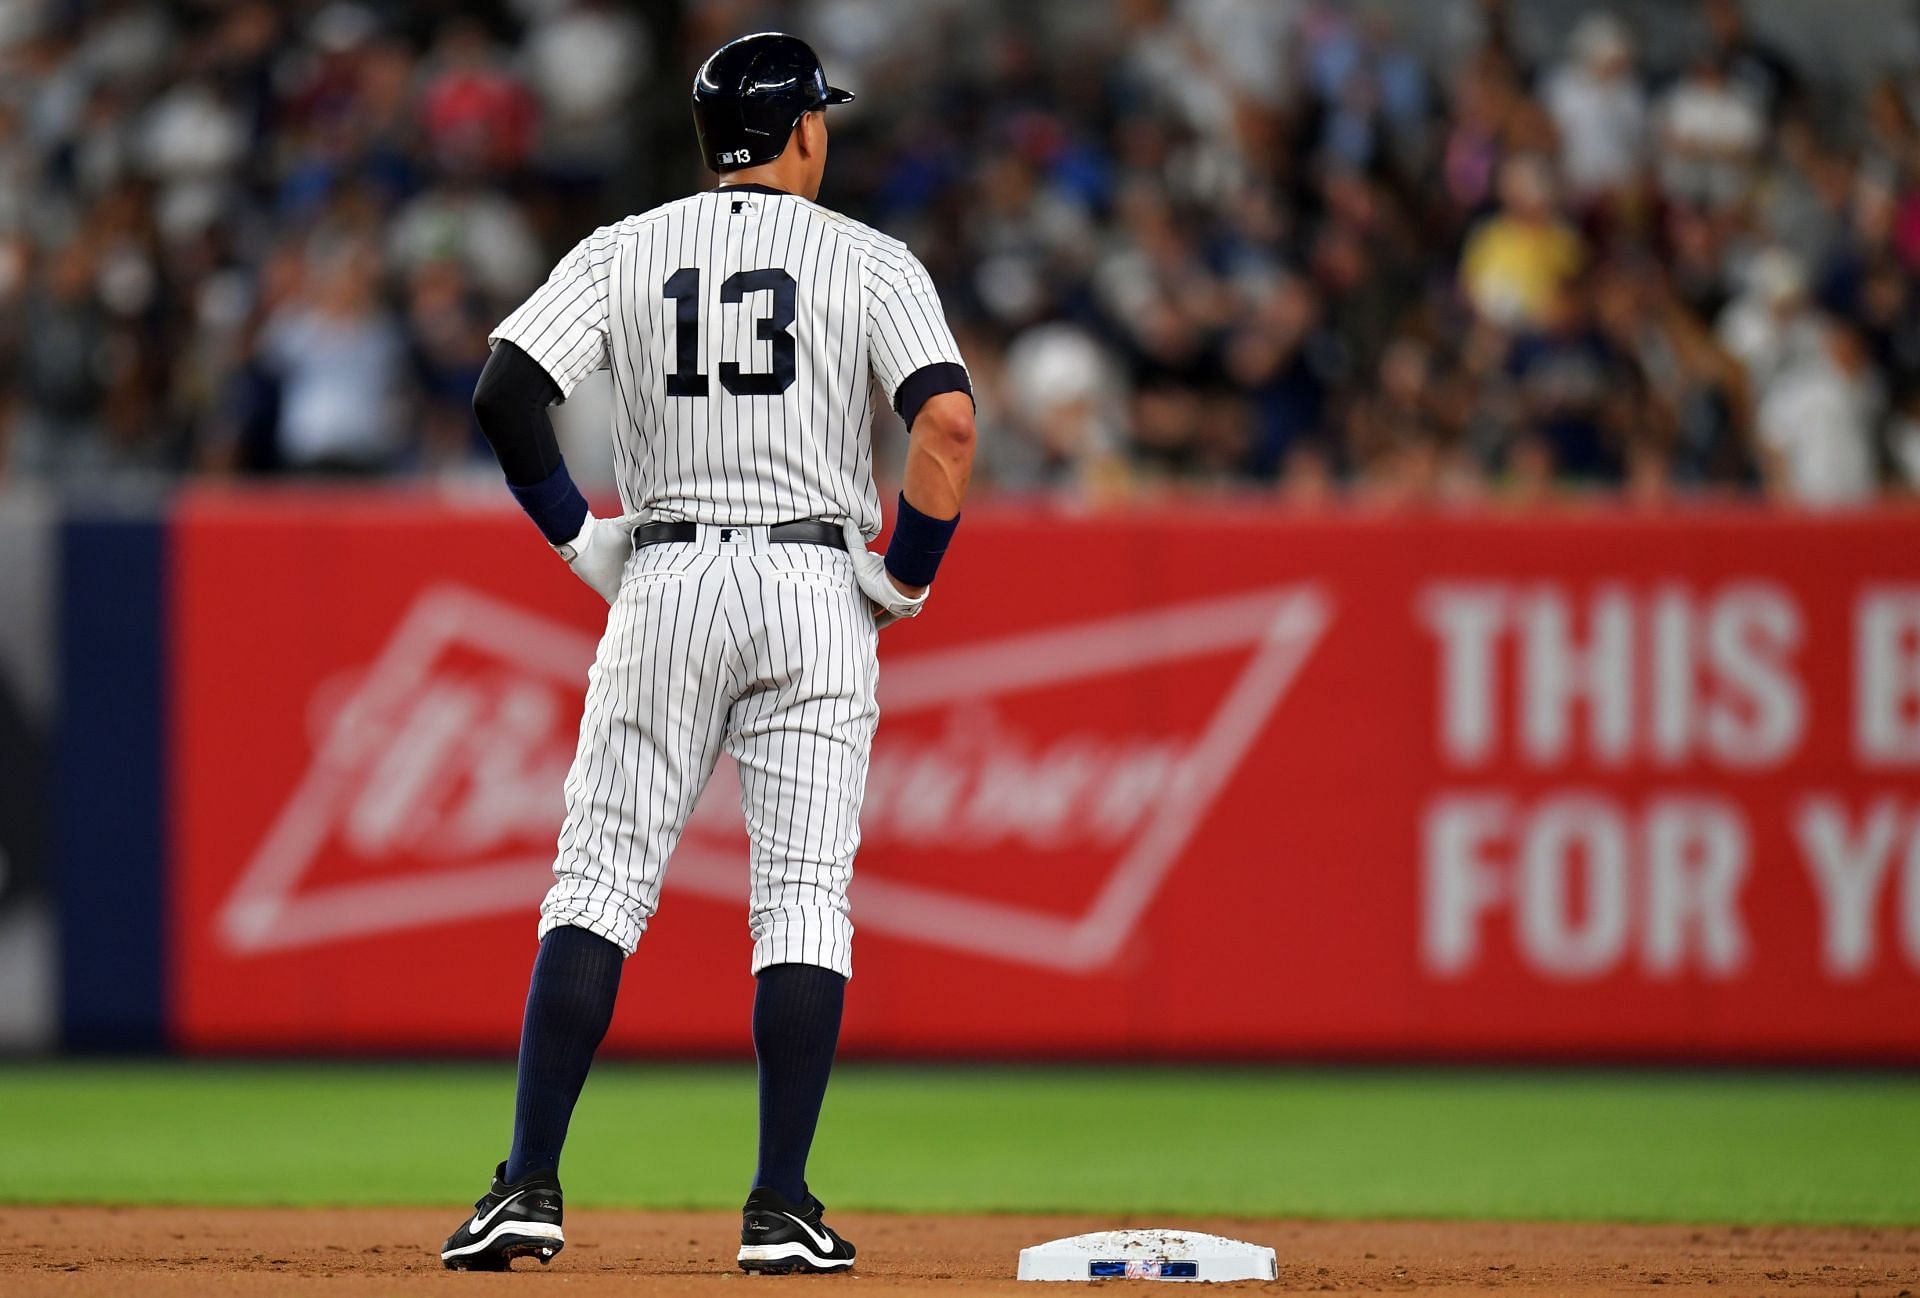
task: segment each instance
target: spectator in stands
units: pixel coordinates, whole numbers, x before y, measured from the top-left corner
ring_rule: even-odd
[[[249,125],[241,105],[206,80],[194,79],[170,86],[148,111],[135,148],[143,173],[157,183],[156,216],[162,232],[175,238],[189,236],[214,224],[232,201],[226,192],[249,145]]]
[[[1726,307],[1718,321],[1717,334],[1722,347],[1744,367],[1747,385],[1757,402],[1764,402],[1772,382],[1823,348],[1822,331],[1817,313],[1808,297],[1804,268],[1784,250],[1768,249],[1752,260],[1746,272],[1744,291]]]
[[[277,438],[280,461],[294,470],[353,475],[377,473],[395,468],[409,450],[402,388],[406,359],[404,337],[379,299],[381,266],[376,250],[368,244],[354,243],[321,252],[301,295],[270,318],[260,340],[260,355],[280,386]]]
[[[1749,197],[1767,125],[1761,102],[1753,91],[1730,76],[1728,54],[1708,48],[1695,58],[1682,79],[1662,97],[1657,109],[1660,183],[1672,202],[1720,210],[1729,209]]]
[[[1821,324],[1819,349],[1794,361],[1770,386],[1758,412],[1758,435],[1768,490],[1776,497],[1811,506],[1855,505],[1869,498],[1877,486],[1877,457],[1874,430],[1882,413],[1883,395],[1858,332],[1846,322],[1830,319]]]
[[[10,437],[9,468],[16,473],[65,476],[98,471],[105,459],[102,425],[108,382],[106,347],[108,326],[93,290],[97,268],[91,246],[76,238],[64,247],[43,253],[24,304],[23,318],[32,324],[19,332],[16,374],[20,404]]]
[[[1646,454],[1656,449],[1675,483],[1692,487],[1743,487],[1754,478],[1748,432],[1751,420],[1746,377],[1738,362],[1719,345],[1711,333],[1674,293],[1662,268],[1647,260],[1603,266],[1595,282],[1595,317],[1599,329],[1645,381],[1639,408],[1629,421],[1629,455],[1641,471],[1651,462]]]
[[[1804,85],[1783,53],[1754,34],[1739,0],[1705,0],[1702,7],[1713,55],[1726,69],[1731,80],[1746,89],[1762,109],[1769,121],[1778,122],[1789,107],[1798,106]]]
[[[1556,478],[1591,483],[1617,483],[1623,478],[1627,440],[1639,411],[1632,404],[1642,383],[1634,361],[1596,325],[1593,314],[1594,298],[1591,282],[1564,282],[1555,289],[1536,325],[1519,336],[1510,354],[1507,367],[1517,396],[1520,435],[1545,455]]]
[[[1555,207],[1553,179],[1547,161],[1535,155],[1523,155],[1509,160],[1500,171],[1500,211],[1477,228],[1466,244],[1461,263],[1461,280],[1465,296],[1481,318],[1500,328],[1525,329],[1543,323],[1567,281],[1580,269],[1584,258],[1580,236],[1560,217]]]
[[[411,361],[420,400],[419,429],[423,459],[430,466],[454,468],[478,454],[484,443],[476,440],[471,398],[488,354],[487,333],[500,316],[496,308],[473,285],[460,261],[450,257],[419,265],[407,279],[406,334],[411,344]]]
[[[542,250],[522,208],[485,181],[484,174],[468,159],[452,158],[445,174],[411,198],[393,217],[387,249],[394,269],[405,275],[445,258],[457,261],[468,278],[490,297],[503,315],[543,278]]]
[[[1093,274],[1096,301],[1124,343],[1132,392],[1131,450],[1136,460],[1160,473],[1179,475],[1194,469],[1204,435],[1209,399],[1220,379],[1212,337],[1225,326],[1232,302],[1193,241],[1181,227],[1165,193],[1143,180],[1132,184],[1120,200],[1121,227]]]
[[[1123,412],[1126,401],[1125,381],[1113,359],[1095,338],[1069,324],[1042,324],[1017,336],[1006,352],[1005,379],[1009,422],[1004,432],[1011,434],[1001,446],[982,445],[995,482],[1008,487],[1062,487],[1087,497],[1104,494],[1116,487]]]
[[[1356,466],[1356,479],[1364,498],[1379,506],[1435,499],[1462,501],[1473,498],[1479,472],[1448,420],[1433,383],[1434,357],[1426,344],[1412,335],[1401,335],[1386,348],[1379,365],[1377,383],[1354,401],[1348,413],[1345,439]]]
[[[1324,211],[1308,253],[1312,281],[1324,305],[1325,326],[1338,350],[1338,371],[1329,377],[1346,385],[1375,370],[1385,347],[1423,289],[1422,268],[1408,250],[1416,246],[1420,235],[1409,227],[1399,203],[1385,187],[1361,175],[1330,167],[1323,172],[1319,192]]]
[[[1553,73],[1545,87],[1545,102],[1560,138],[1559,168],[1574,203],[1588,205],[1624,188],[1637,179],[1646,149],[1647,111],[1645,92],[1633,64],[1633,49],[1625,27],[1609,13],[1592,13],[1583,18],[1569,38],[1569,61]]]
[[[496,50],[483,23],[472,17],[452,17],[443,23],[428,61],[428,79],[420,103],[421,119],[433,159],[454,167],[483,167],[494,176],[510,176],[528,160],[534,141],[537,105],[524,85],[514,76]]]
[[[590,193],[615,173],[621,161],[631,96],[651,58],[647,29],[610,0],[561,0],[544,6],[528,31],[524,48],[528,78],[540,108],[540,135],[536,163],[548,179],[573,193],[582,189]]]
[[[1250,394],[1252,409],[1243,470],[1258,480],[1280,476],[1290,464],[1305,466],[1304,454],[1313,456],[1312,469],[1330,471],[1334,457],[1323,436],[1331,375],[1327,372],[1328,352],[1321,330],[1320,303],[1310,283],[1295,275],[1273,275],[1256,282],[1246,290],[1249,301],[1231,334],[1226,351],[1227,374],[1240,389]]]
[[[1446,213],[1450,230],[1476,215],[1496,197],[1500,162],[1510,149],[1516,89],[1504,65],[1489,59],[1457,76],[1452,90],[1452,109],[1441,148],[1440,179],[1449,202]]]
[[[1755,216],[1766,237],[1806,265],[1819,266],[1845,237],[1854,195],[1855,169],[1851,157],[1825,145],[1810,121],[1797,117],[1784,123],[1775,139],[1778,157],[1756,202]]]

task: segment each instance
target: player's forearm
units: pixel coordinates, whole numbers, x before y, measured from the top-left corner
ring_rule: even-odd
[[[945,519],[958,515],[968,488],[975,451],[976,433],[973,407],[970,395],[955,391],[930,398],[921,409],[911,430],[901,492],[914,508],[931,517]]]
[[[953,534],[970,479],[976,439],[973,405],[969,394],[953,390],[928,399],[916,414],[911,431],[898,515],[886,559],[888,574],[902,590],[917,591],[930,585]]]
[[[579,532],[587,515],[587,504],[567,472],[547,410],[561,393],[544,369],[515,344],[503,340],[495,344],[475,390],[473,407],[477,423],[493,450],[514,495],[551,544],[570,542]]]

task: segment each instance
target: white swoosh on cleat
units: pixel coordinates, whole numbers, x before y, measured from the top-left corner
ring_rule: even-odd
[[[468,1227],[469,1233],[475,1236],[482,1234],[490,1223],[505,1207],[526,1192],[518,1191],[501,1201],[484,1218],[477,1211]]]
[[[808,1237],[823,1254],[830,1253],[832,1248],[831,1238],[823,1234],[819,1234],[805,1221],[789,1213],[780,1213],[801,1227]]]

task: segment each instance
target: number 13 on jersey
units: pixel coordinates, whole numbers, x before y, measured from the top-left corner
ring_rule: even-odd
[[[737,361],[723,360],[718,365],[720,384],[731,394],[743,396],[780,395],[795,382],[795,339],[791,329],[796,317],[796,282],[784,269],[772,268],[737,271],[722,281],[720,299],[723,306],[744,304],[748,294],[770,293],[771,313],[756,316],[755,339],[771,344],[771,370],[744,370]],[[711,392],[709,375],[698,371],[701,297],[701,271],[697,268],[682,268],[666,279],[662,296],[676,303],[675,371],[666,376],[666,393],[673,397],[708,397]]]

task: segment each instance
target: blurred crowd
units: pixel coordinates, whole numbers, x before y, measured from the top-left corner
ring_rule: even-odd
[[[633,95],[654,59],[648,27],[610,0],[532,0],[497,11],[481,4],[22,2],[0,6],[0,377],[4,377],[4,461],[8,472],[81,480],[122,471],[383,474],[459,469],[485,454],[468,409],[491,327],[546,274],[552,250],[607,217],[607,191],[629,144]]]
[[[402,474],[479,472],[489,464],[466,404],[493,324],[592,226],[701,185],[684,99],[698,57],[732,34],[774,26],[805,34],[859,101],[836,111],[826,202],[907,239],[935,274],[975,378],[986,482],[1110,499],[1173,486],[1232,485],[1306,502],[1338,495],[1371,502],[1529,500],[1551,492],[1760,494],[1817,505],[1843,504],[1920,485],[1920,69],[1819,80],[1732,0],[1655,4],[1671,58],[1600,3],[1558,26],[1504,0],[1432,0],[1416,33],[1407,6],[1343,0],[1118,0],[1043,6],[996,0],[700,0],[635,8],[608,0],[267,3],[0,2],[0,461],[6,472],[74,480],[122,472]]]

